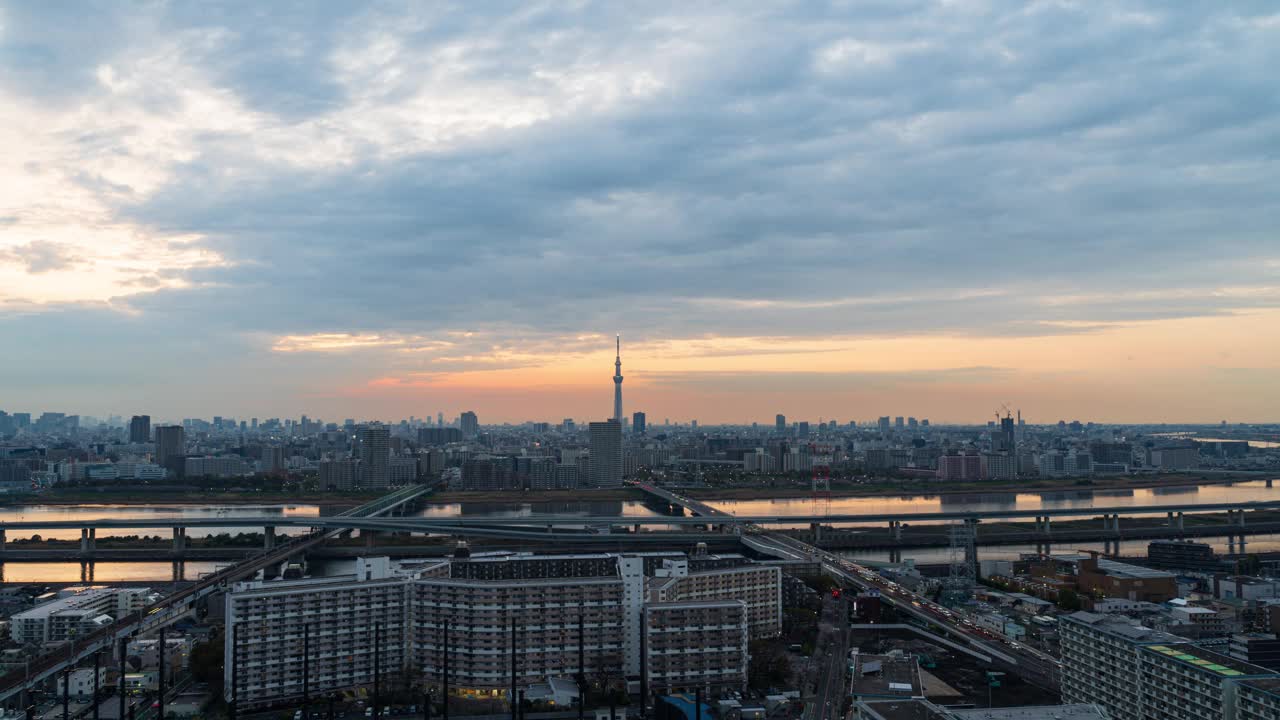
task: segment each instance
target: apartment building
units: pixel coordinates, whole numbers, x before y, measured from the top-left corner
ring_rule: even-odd
[[[768,565],[748,565],[696,572],[688,571],[682,573],[670,563],[667,563],[666,577],[654,577],[649,584],[649,597],[652,602],[688,602],[712,600],[739,599],[746,603],[748,626],[751,639],[774,637],[781,633],[782,621],[782,583],[780,567]]]
[[[1273,720],[1280,717],[1280,679],[1248,679],[1239,683],[1236,694],[1236,720]]]
[[[82,636],[114,621],[118,618],[141,609],[156,598],[149,588],[71,587],[62,590],[57,598],[28,610],[13,615],[10,619],[10,636],[15,643],[36,645],[65,642],[76,636]]]
[[[698,688],[710,690],[741,689],[746,683],[748,655],[748,604],[741,600],[652,603],[644,607],[645,676],[650,693],[691,692]]]
[[[1139,654],[1141,666],[1141,706],[1144,720],[1164,720],[1171,718],[1194,720],[1239,720],[1238,696],[1241,682],[1248,679],[1271,680],[1280,679],[1280,675],[1261,667],[1242,662],[1190,643],[1144,646]]]
[[[1276,713],[1280,674],[1189,643],[1185,638],[1144,628],[1127,618],[1080,612],[1064,617],[1059,624],[1062,650],[1062,699],[1068,703],[1095,703],[1104,707],[1113,720],[1254,720],[1280,717]]]
[[[393,564],[386,558],[361,559],[353,576],[238,584],[227,597],[227,622],[238,640],[226,650],[226,687],[235,687],[241,704],[261,705],[301,695],[304,669],[311,674],[310,690],[317,693],[372,684],[373,626],[382,622],[381,666],[384,678],[406,672],[413,681],[442,685],[447,661],[450,690],[456,693],[493,696],[511,687],[513,670],[517,686],[529,686],[550,677],[575,677],[580,671],[592,678],[634,683],[643,675],[658,687],[740,687],[745,676],[747,639],[779,633],[781,620],[781,573],[778,567],[751,564],[739,556],[685,556],[673,553],[552,555],[501,553],[473,556],[461,551],[457,558],[420,564]],[[310,624],[309,656],[303,661],[303,627]],[[686,643],[680,658],[669,651],[682,641]]]
[[[1143,646],[1182,642],[1182,638],[1143,627],[1128,618],[1083,612],[1077,612],[1060,618],[1059,628],[1062,657],[1061,694],[1063,703],[1095,703],[1104,706],[1113,720],[1143,720],[1140,706],[1141,692],[1139,651]]]
[[[386,679],[404,670],[408,660],[406,628],[409,622],[408,576],[395,570],[387,558],[361,558],[356,561],[355,574],[341,577],[237,583],[226,597],[226,622],[229,637],[224,649],[225,685],[229,698],[234,697],[242,707],[267,704],[303,695],[304,675],[310,675],[310,692],[318,693],[374,683],[375,660]]]

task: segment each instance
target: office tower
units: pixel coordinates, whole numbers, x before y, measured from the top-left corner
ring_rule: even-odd
[[[901,430],[905,428],[904,417],[902,416],[895,416],[894,423],[895,429]]]
[[[999,429],[992,434],[992,450],[995,452],[1002,452],[1011,453],[1015,451],[1016,447],[1015,427],[1013,417],[1001,417],[999,423]]]
[[[782,414],[777,414],[775,418],[775,432],[781,434],[785,434],[786,428],[786,417]]]
[[[805,421],[800,421],[798,428],[798,436],[802,438],[807,438],[810,433],[810,426],[809,422]]]
[[[378,489],[390,487],[389,471],[390,445],[389,428],[379,423],[373,423],[362,428],[360,435],[361,486]]]
[[[615,419],[602,422],[593,422],[589,423],[590,449],[590,465],[589,486],[601,488],[621,487],[622,483],[622,438],[621,425]]]
[[[891,429],[889,416],[880,416],[878,419],[878,426],[880,431],[886,433]]]
[[[136,415],[131,417],[129,428],[130,443],[146,443],[151,441],[150,415]]]
[[[623,377],[621,372],[620,349],[620,334],[616,339],[617,347],[616,345],[617,353],[615,361],[615,374],[613,378],[615,387],[614,398],[614,408],[613,419],[621,425],[623,421],[622,410],[622,389]]]
[[[443,412],[437,412],[437,427],[444,427],[445,423],[444,424],[444,419]]]
[[[471,411],[466,411],[461,414],[460,419],[460,425],[464,438],[470,439],[475,438],[478,434],[478,418],[475,412]]]
[[[251,419],[251,429],[255,432],[258,428],[258,418],[255,417]]]
[[[183,426],[179,425],[155,426],[155,461],[157,465],[173,472],[174,475],[181,475],[183,471],[185,450],[185,431]]]
[[[646,430],[646,414],[643,412],[634,412],[632,418],[633,432],[638,435],[644,435]]]
[[[924,428],[928,428],[930,425],[930,421],[926,418],[921,420],[921,427]]]
[[[918,420],[914,417],[908,417],[907,422],[908,429],[915,431],[918,427]]]

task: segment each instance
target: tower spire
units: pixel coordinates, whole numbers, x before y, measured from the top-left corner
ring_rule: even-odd
[[[621,425],[623,416],[622,411],[622,388],[623,376],[621,371],[620,348],[620,332],[616,337],[616,345],[615,374],[613,378],[615,386],[613,419]]]

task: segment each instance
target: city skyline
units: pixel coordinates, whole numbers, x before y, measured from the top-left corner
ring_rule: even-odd
[[[1280,21],[1263,11],[1134,2],[1121,9],[997,2],[836,8],[768,3],[742,8],[539,6],[517,17],[502,9],[258,8],[207,15],[168,5],[59,8],[41,4],[0,7],[0,179],[0,401],[7,410],[63,409],[90,415],[396,417],[472,409],[488,422],[610,418],[608,334],[628,336],[627,410],[706,423],[914,414],[941,422],[978,422],[1006,401],[1041,422],[1275,422],[1280,388],[1280,251],[1276,245],[1278,111],[1265,102],[1280,55]]]

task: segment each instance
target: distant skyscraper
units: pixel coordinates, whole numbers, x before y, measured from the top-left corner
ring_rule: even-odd
[[[1000,419],[999,429],[992,433],[992,450],[996,452],[1013,452],[1016,447],[1016,440],[1014,418],[1007,416]]]
[[[464,438],[475,438],[478,434],[478,418],[475,412],[471,411],[466,411],[460,415],[460,425]]]
[[[362,428],[360,434],[361,484],[365,487],[379,489],[390,487],[389,474],[390,439],[389,428],[379,423],[373,423]]]
[[[904,418],[903,416],[896,416],[894,422],[895,428],[900,430],[905,427]]]
[[[156,464],[166,469],[173,471],[175,475],[181,475],[184,463],[185,443],[185,431],[183,426],[179,425],[155,426],[155,439],[156,447],[155,458]]]
[[[882,416],[878,418],[878,427],[881,432],[888,432],[891,426],[890,423],[890,416]]]
[[[633,432],[638,435],[644,435],[646,430],[646,414],[643,412],[634,412],[632,418]]]
[[[777,414],[775,418],[775,431],[781,434],[785,434],[786,430],[786,416],[782,414]]]
[[[908,417],[907,423],[908,429],[913,430],[917,429],[918,425],[918,420],[914,417]]]
[[[615,386],[613,419],[621,425],[623,421],[622,398],[622,390],[623,376],[621,372],[620,347],[620,334],[616,339],[616,349],[617,353],[615,361],[615,374],[613,378]]]
[[[150,415],[134,415],[130,421],[130,443],[146,443],[151,441]]]
[[[444,419],[443,412],[437,412],[437,427],[444,427]]]
[[[622,435],[621,424],[614,420],[589,423],[590,447],[590,486],[604,488],[622,486]]]
[[[810,425],[808,421],[800,421],[798,428],[798,436],[802,438],[807,438],[810,433]]]

